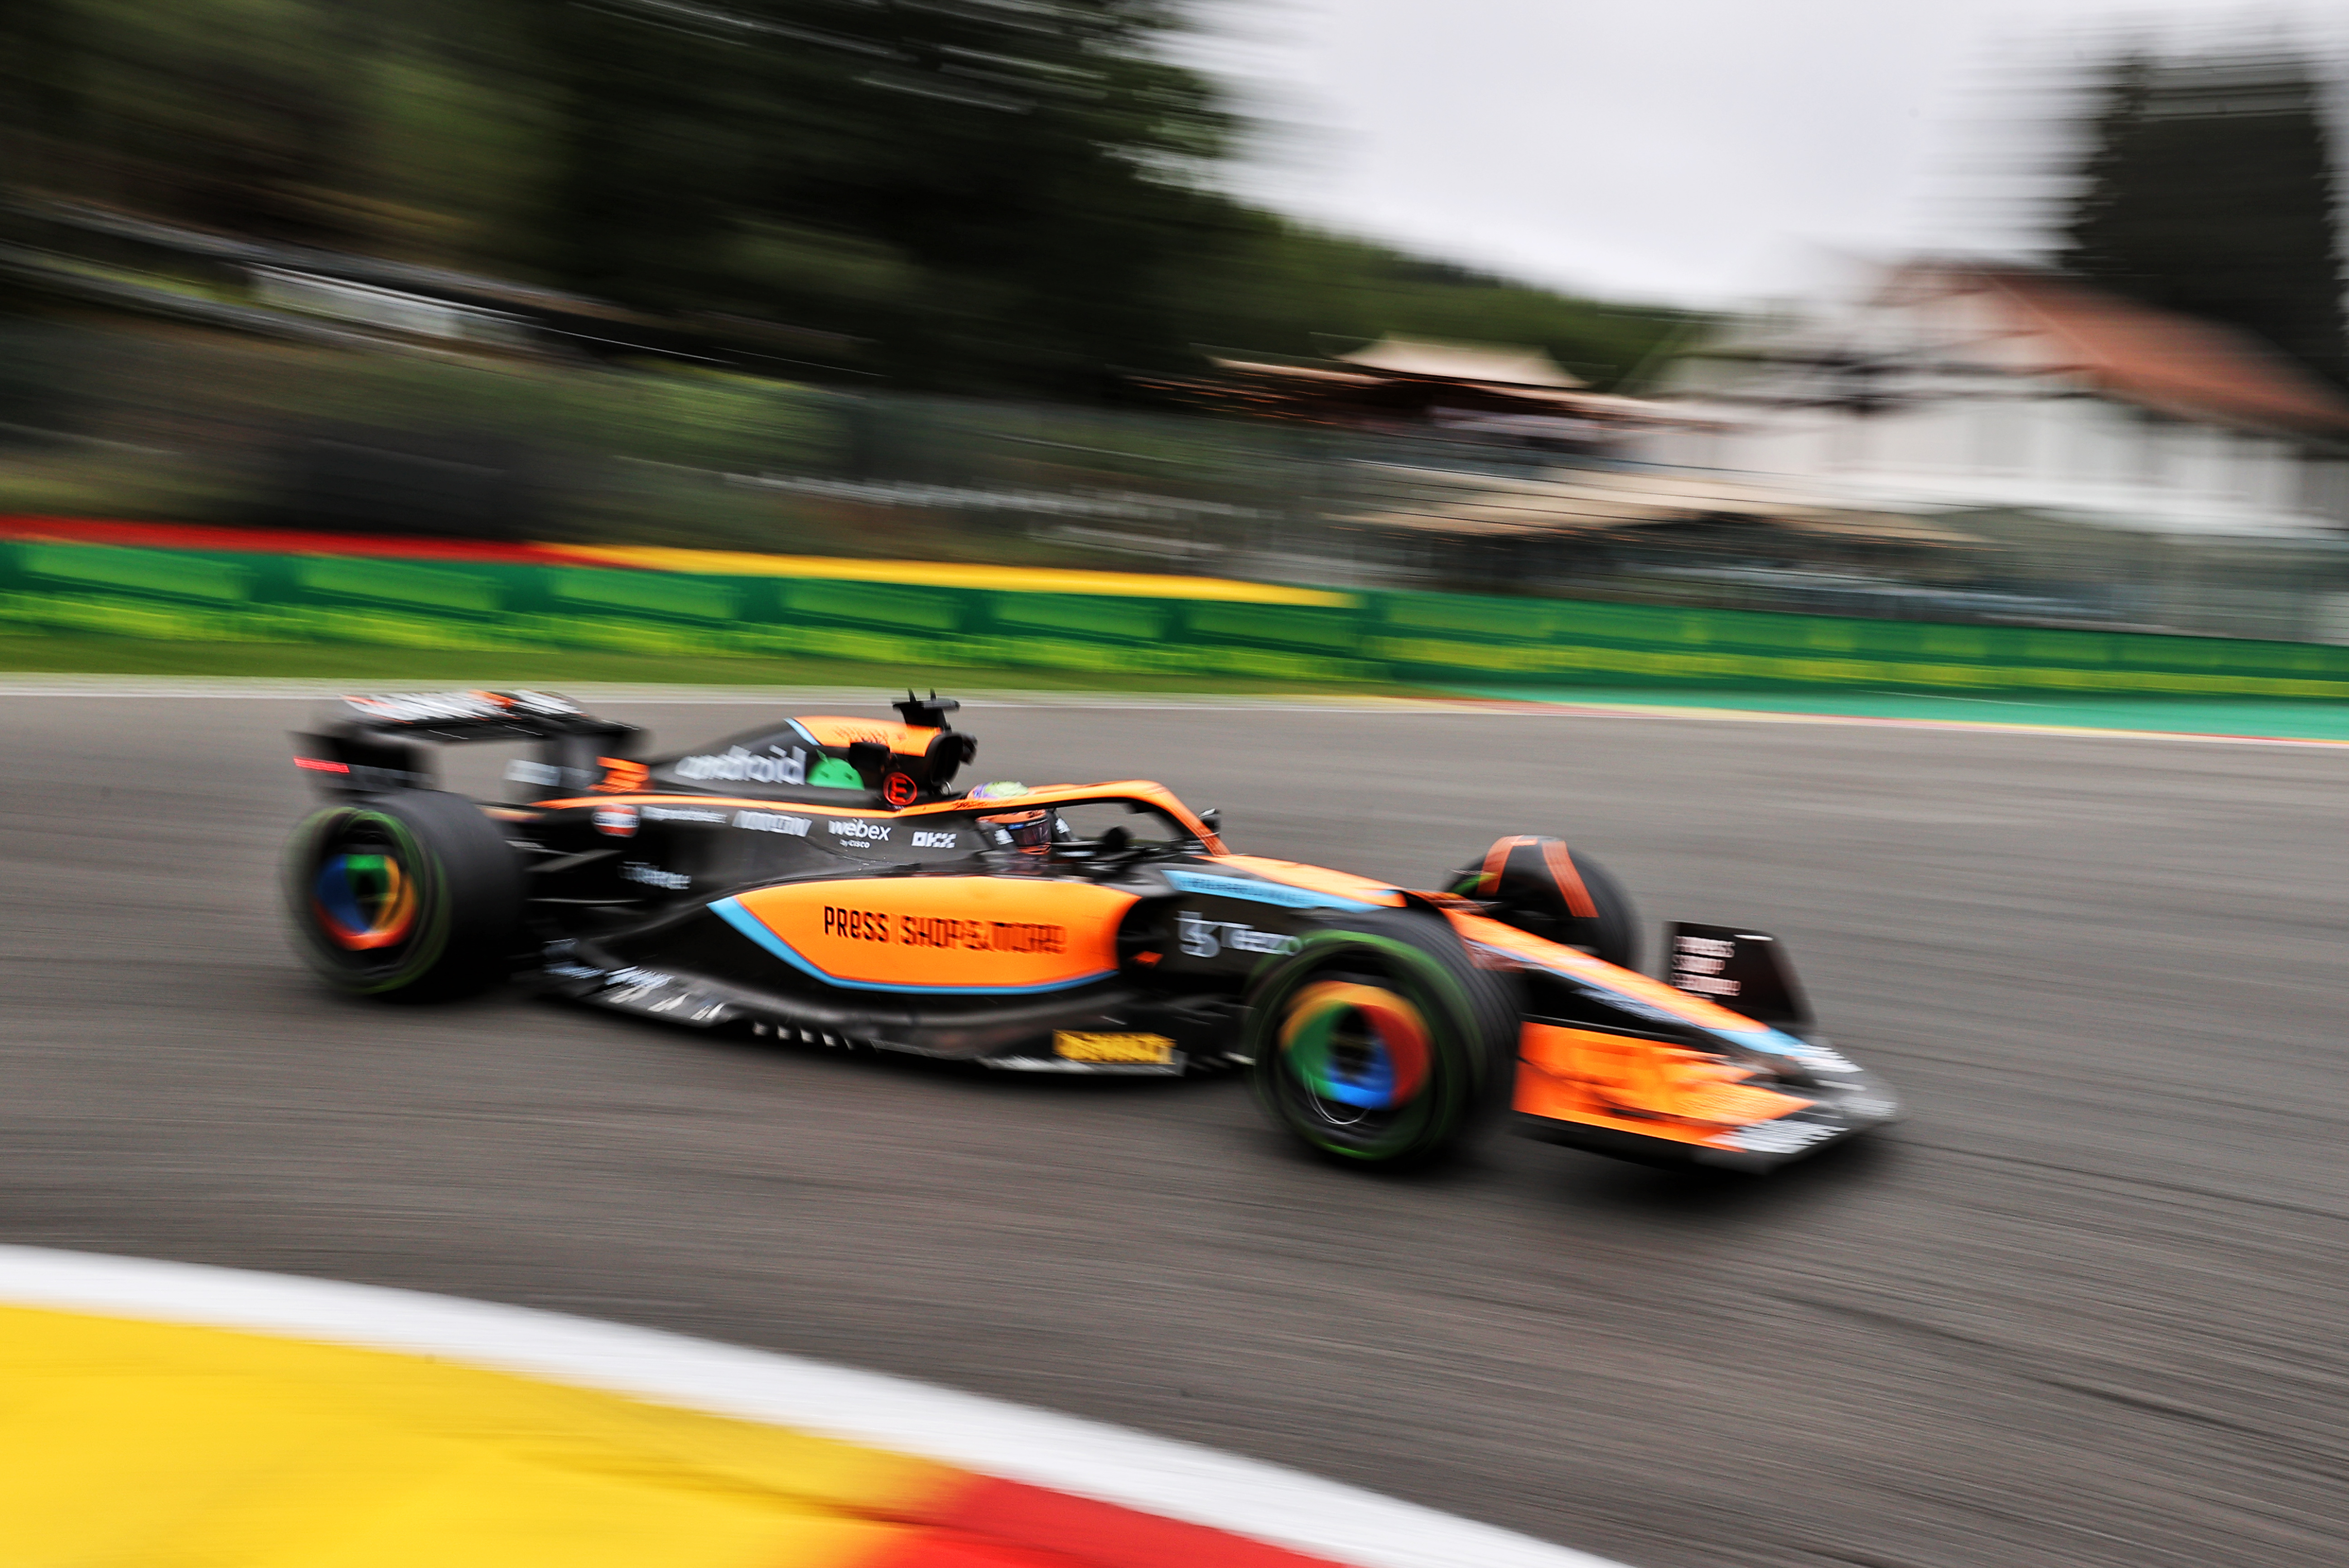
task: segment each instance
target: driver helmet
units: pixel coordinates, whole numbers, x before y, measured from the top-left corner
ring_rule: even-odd
[[[999,845],[1014,848],[1023,855],[1041,857],[1050,853],[1061,831],[1057,815],[1046,807],[1033,806],[978,818],[978,826],[988,831]],[[971,791],[968,798],[978,801],[1014,800],[1030,793],[1026,784],[1009,782],[997,782],[980,785]]]
[[[1042,856],[1050,852],[1055,841],[1057,824],[1052,812],[1042,808],[1034,808],[1025,812],[978,818],[981,826],[994,831],[999,844],[1006,844],[1025,855]]]

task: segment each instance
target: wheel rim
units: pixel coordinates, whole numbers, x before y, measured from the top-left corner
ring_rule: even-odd
[[[1431,1054],[1430,1034],[1423,1013],[1409,1000],[1385,986],[1350,980],[1324,979],[1300,988],[1284,1012],[1278,1036],[1285,1071],[1333,1124],[1355,1124],[1415,1100],[1427,1085]]]
[[[1381,936],[1347,932],[1308,938],[1287,971],[1273,978],[1255,1003],[1258,1093],[1276,1117],[1315,1147],[1349,1158],[1383,1163],[1442,1143],[1466,1107],[1459,1046],[1441,973],[1416,950]]]
[[[334,846],[322,859],[313,881],[312,903],[321,931],[334,943],[350,952],[369,952],[394,947],[405,940],[415,925],[419,906],[416,880],[389,844],[347,841]]]
[[[313,961],[336,983],[367,992],[397,989],[430,963],[445,940],[445,895],[428,854],[396,816],[361,807],[330,810],[313,819],[287,886],[295,917]]]

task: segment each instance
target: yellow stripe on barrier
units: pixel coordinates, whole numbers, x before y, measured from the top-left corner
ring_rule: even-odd
[[[1207,600],[1350,608],[1358,606],[1358,596],[1335,591],[1228,579],[1089,570],[798,556],[666,547],[552,545],[539,546],[582,561],[676,573],[865,581],[1003,591]]]
[[[916,1532],[909,1524],[970,1481],[950,1467],[784,1430],[418,1357],[204,1328],[0,1307],[0,1557],[15,1568],[116,1563],[327,1568],[850,1568],[904,1552]]]

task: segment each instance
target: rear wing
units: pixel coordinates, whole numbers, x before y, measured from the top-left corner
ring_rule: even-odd
[[[577,793],[614,781],[617,787],[633,787],[645,778],[644,765],[630,755],[643,732],[638,726],[595,717],[564,697],[539,691],[467,691],[345,697],[314,731],[295,733],[295,764],[328,794],[373,794],[434,787],[435,780],[425,742],[539,742],[537,758],[511,764],[509,777],[552,791]]]

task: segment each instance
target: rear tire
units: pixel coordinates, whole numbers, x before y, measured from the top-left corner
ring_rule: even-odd
[[[422,1001],[475,992],[507,976],[523,906],[524,882],[517,856],[480,808],[463,796],[442,792],[406,791],[329,806],[298,828],[287,857],[285,894],[297,947],[314,970],[331,985],[353,994]]]
[[[1294,952],[1270,962],[1249,986],[1242,1040],[1259,1104],[1275,1123],[1320,1154],[1363,1165],[1405,1166],[1427,1162],[1463,1147],[1506,1108],[1514,1086],[1520,1014],[1515,992],[1499,972],[1478,969],[1443,918],[1413,909],[1344,916],[1343,923],[1306,934]]]

